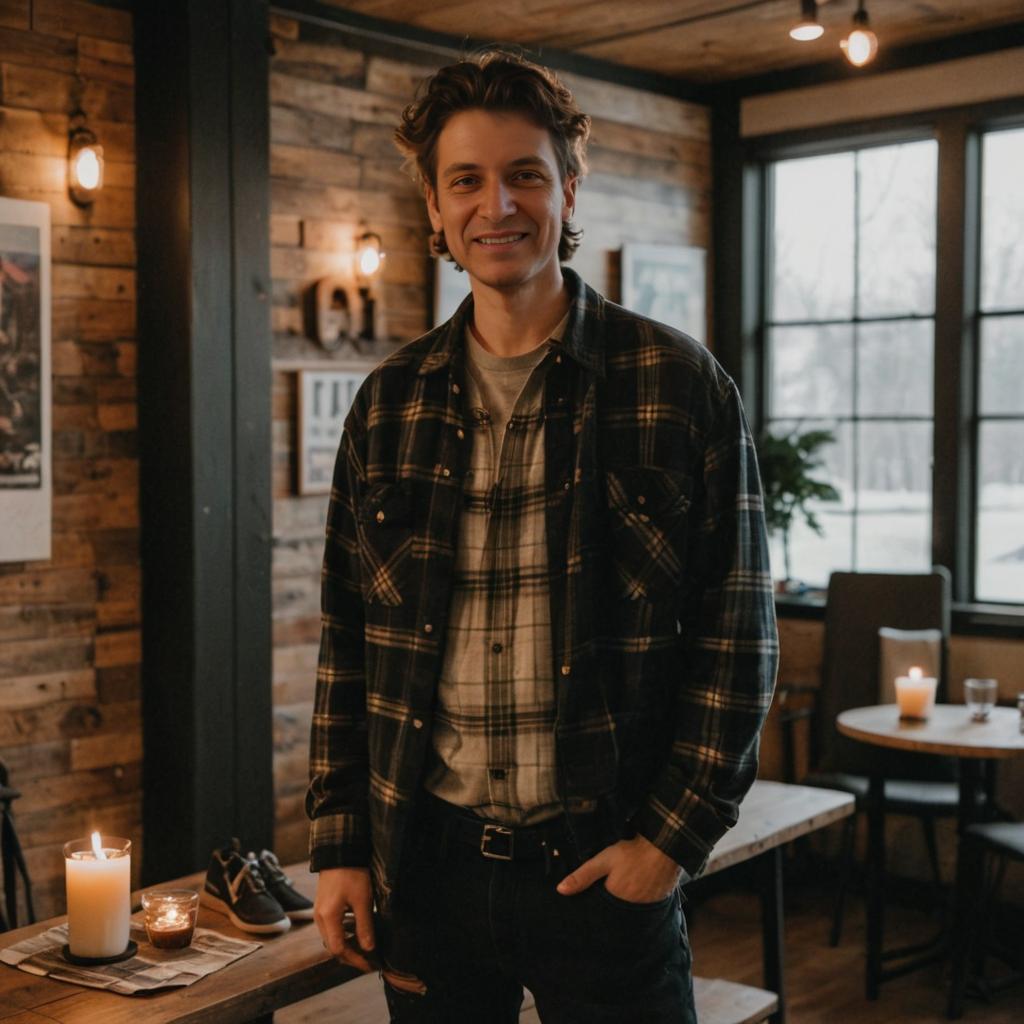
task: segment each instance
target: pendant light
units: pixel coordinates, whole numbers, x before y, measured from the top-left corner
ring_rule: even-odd
[[[878,47],[878,41],[874,32],[870,29],[868,15],[864,6],[864,0],[858,0],[858,8],[854,15],[853,22],[853,28],[850,33],[840,44],[842,50],[848,61],[856,67],[861,67],[873,60],[877,53]]]
[[[790,37],[798,41],[812,41],[821,37],[824,31],[817,18],[817,5],[816,0],[801,0],[801,13],[800,20],[791,27],[789,31]]]

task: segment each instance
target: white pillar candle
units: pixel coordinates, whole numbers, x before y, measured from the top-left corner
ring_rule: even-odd
[[[921,668],[912,667],[907,676],[897,677],[895,681],[896,696],[901,718],[925,720],[929,717],[934,706],[937,682],[935,677],[924,677]]]
[[[72,841],[65,845],[67,908],[70,952],[75,956],[93,958],[115,957],[125,951],[129,943],[131,871],[130,840],[102,836],[94,832],[91,838]]]

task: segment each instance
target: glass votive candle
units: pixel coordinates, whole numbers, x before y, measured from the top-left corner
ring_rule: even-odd
[[[897,677],[895,681],[895,690],[901,719],[908,721],[923,721],[929,718],[934,707],[936,693],[937,681],[935,677],[925,677],[920,668],[910,668],[908,676]]]
[[[198,913],[199,897],[195,889],[151,889],[142,894],[142,904],[144,911],[144,923],[150,943],[156,948],[175,949],[187,947],[191,943]]]

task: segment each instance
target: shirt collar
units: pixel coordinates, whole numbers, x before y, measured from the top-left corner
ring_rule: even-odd
[[[551,341],[583,367],[601,377],[605,376],[605,300],[595,291],[585,284],[575,272],[562,266],[562,274],[570,294],[570,305],[568,319],[561,339]],[[417,371],[419,375],[428,374],[448,365],[456,351],[463,347],[465,332],[472,316],[473,298],[470,294],[460,305],[453,316],[435,330]]]

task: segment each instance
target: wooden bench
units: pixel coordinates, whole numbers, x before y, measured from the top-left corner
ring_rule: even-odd
[[[279,1011],[274,1020],[283,1024],[307,1024],[326,1019],[335,1019],[350,1024],[387,1024],[389,1017],[381,981],[375,973],[365,975],[320,995],[306,1004]],[[698,1021],[702,1024],[756,1024],[767,1019],[777,1009],[778,1001],[775,994],[764,990],[723,980],[694,977],[694,987]],[[541,1024],[532,996],[527,990],[520,1013],[520,1024]]]

